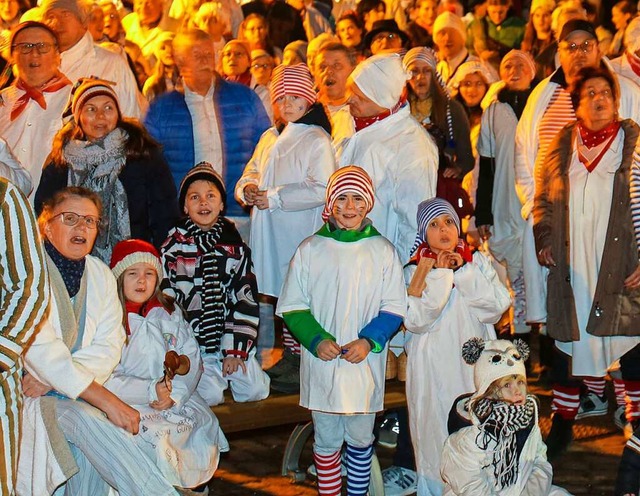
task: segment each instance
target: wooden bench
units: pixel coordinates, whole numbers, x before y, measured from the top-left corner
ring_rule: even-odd
[[[282,462],[282,475],[291,477],[293,482],[299,483],[306,479],[306,471],[299,468],[299,459],[306,443],[313,432],[310,410],[299,406],[299,394],[282,394],[276,393],[261,401],[249,403],[235,403],[230,394],[225,395],[225,403],[212,408],[224,432],[231,433],[292,424],[297,424],[288,440]],[[386,382],[384,402],[384,409],[390,409],[406,406],[405,383],[393,380]],[[384,493],[381,472],[377,459],[374,455],[369,496],[382,496]]]

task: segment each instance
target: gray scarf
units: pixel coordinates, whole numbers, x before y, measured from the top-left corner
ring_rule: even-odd
[[[119,127],[100,140],[95,142],[78,140],[69,140],[63,151],[64,160],[69,164],[68,177],[68,185],[85,187],[95,192],[100,196],[103,203],[103,210],[102,223],[92,253],[108,264],[110,260],[113,246],[119,241],[130,238],[131,234],[128,200],[124,187],[119,179],[119,175],[126,163],[126,154],[125,150],[128,134]]]

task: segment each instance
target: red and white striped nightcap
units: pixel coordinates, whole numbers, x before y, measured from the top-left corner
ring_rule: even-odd
[[[364,169],[357,166],[351,165],[339,169],[332,174],[328,181],[326,192],[326,200],[324,209],[322,215],[323,219],[326,223],[331,215],[334,204],[338,196],[348,193],[361,194],[367,203],[367,213],[371,211],[374,205],[374,189],[372,181],[370,177]]]
[[[316,101],[316,93],[314,89],[314,83],[308,68],[305,64],[297,64],[290,66],[279,65],[274,69],[270,86],[270,90],[272,101],[275,102],[286,95],[290,95],[304,98],[312,106]]]

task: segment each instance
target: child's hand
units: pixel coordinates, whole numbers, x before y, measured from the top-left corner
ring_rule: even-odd
[[[362,362],[367,356],[371,350],[371,346],[369,342],[364,338],[360,338],[349,343],[343,346],[343,350],[348,350],[343,354],[341,358],[355,364]]]
[[[316,349],[316,354],[321,360],[326,361],[330,361],[340,356],[342,351],[340,346],[334,341],[330,339],[326,339],[321,341],[318,345]]]
[[[170,396],[172,389],[172,385],[171,381],[167,379],[163,379],[156,384],[156,391],[158,399],[150,403],[151,407],[158,410],[165,410],[171,407],[174,403]]]
[[[245,362],[241,358],[235,357],[225,357],[222,362],[222,366],[223,378],[234,373],[240,368],[242,369],[245,374],[247,370]]]
[[[254,184],[248,184],[243,190],[245,201],[246,204],[251,206],[255,204],[256,195],[258,192],[258,187]]]
[[[263,210],[269,208],[269,200],[267,196],[267,191],[265,190],[260,190],[256,192],[254,203],[254,204],[258,209]]]

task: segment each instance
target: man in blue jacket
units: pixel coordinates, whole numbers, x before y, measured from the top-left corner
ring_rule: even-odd
[[[145,125],[153,137],[163,145],[165,158],[169,165],[177,187],[187,172],[196,164],[203,161],[210,162],[223,177],[228,190],[232,191],[263,132],[270,127],[270,121],[260,99],[254,91],[242,85],[225,81],[215,72],[215,59],[212,38],[201,30],[192,29],[177,35],[173,42],[175,60],[184,81],[184,92],[172,91],[157,98],[151,104],[145,120]],[[241,234],[248,233],[248,215],[236,201],[225,199],[226,215],[234,220]]]

